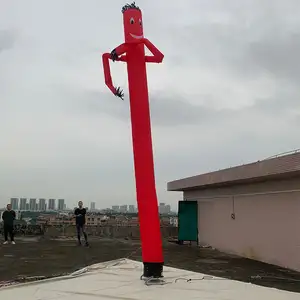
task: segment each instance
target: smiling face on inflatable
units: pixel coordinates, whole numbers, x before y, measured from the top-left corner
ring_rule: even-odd
[[[129,4],[125,5],[122,9],[123,15],[124,33],[125,39],[125,43],[133,43],[137,42],[137,39],[143,38],[143,30],[142,13],[140,9],[133,3],[134,4]]]

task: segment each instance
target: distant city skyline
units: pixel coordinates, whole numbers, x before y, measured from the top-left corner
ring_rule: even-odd
[[[67,208],[66,206],[65,199],[59,198],[60,199],[49,198],[51,199],[41,198],[23,198],[25,197],[19,198],[13,197],[7,202],[12,205],[12,209],[15,210],[27,210],[36,211],[57,210],[62,211]],[[56,199],[58,204],[56,206]]]
[[[67,207],[66,200],[61,198],[57,199],[52,198],[48,199],[44,198],[20,198],[12,197],[9,202],[12,205],[12,209],[17,212],[28,211],[36,212],[57,211],[57,212],[61,211],[70,212],[75,208]],[[137,205],[130,204],[116,205],[112,205],[111,208],[98,208],[95,201],[91,201],[89,205],[84,205],[88,211],[93,212],[103,212],[112,211],[123,214],[130,213],[138,213]],[[158,210],[160,215],[165,215],[172,214],[177,212],[177,210],[171,210],[171,206],[165,203],[160,202],[158,206]],[[0,211],[6,208],[5,207],[1,208],[0,206]]]
[[[12,204],[13,209],[16,210],[16,207],[18,207],[18,210],[30,210],[34,211],[53,210],[67,210],[65,209],[71,210],[78,206],[78,202],[74,202],[67,199],[60,198],[32,197],[12,197],[6,201],[2,208],[5,208],[8,203]],[[78,200],[83,202],[85,207],[86,207],[90,210],[101,210],[110,209],[121,212],[131,212],[129,213],[137,212],[136,204],[125,204],[115,205],[108,207],[98,205],[96,201],[88,201]],[[177,207],[172,210],[170,205],[165,203],[158,203],[159,209],[161,214],[162,209],[168,213],[168,211],[177,211]],[[159,208],[162,204],[164,205],[164,208]]]
[[[130,213],[136,213],[138,210],[136,206],[128,204],[130,205],[124,204],[126,205],[112,205],[111,208],[113,211],[123,213],[127,212]],[[169,204],[163,203],[159,203],[158,205],[158,209],[160,214],[168,214],[172,212],[171,207]]]

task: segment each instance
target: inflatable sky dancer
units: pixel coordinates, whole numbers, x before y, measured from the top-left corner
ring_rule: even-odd
[[[127,64],[130,104],[133,148],[136,184],[137,203],[139,216],[142,251],[142,256],[144,267],[144,271],[143,276],[147,278],[158,278],[162,277],[163,267],[163,256],[157,196],[156,192],[154,170],[150,117],[148,93],[146,67],[146,63],[162,63],[164,56],[148,39],[144,38],[143,31],[142,11],[133,3],[127,4],[122,8],[125,40],[125,42],[110,52],[102,55],[105,79],[105,83],[115,96],[124,99],[124,93],[120,88],[113,85],[110,71],[109,60],[126,62]],[[145,45],[153,55],[145,55]]]

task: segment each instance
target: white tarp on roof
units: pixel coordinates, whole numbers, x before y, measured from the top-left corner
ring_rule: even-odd
[[[74,300],[81,299],[88,300],[93,299],[143,300],[153,299],[158,300],[170,299],[175,300],[189,300],[193,299],[202,300],[265,300],[269,299],[276,300],[300,300],[300,295],[297,293],[293,293],[220,278],[207,276],[202,274],[168,267],[164,268],[165,284],[147,286],[144,281],[140,280],[140,276],[143,268],[142,263],[126,259],[123,259],[90,266],[71,275],[47,280],[12,286],[0,289],[0,299],[11,300],[21,299],[24,300],[58,300],[62,299],[67,300]],[[190,281],[187,282],[188,279],[195,279]]]

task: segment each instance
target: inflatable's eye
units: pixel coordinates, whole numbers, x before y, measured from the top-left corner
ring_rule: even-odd
[[[139,23],[142,27],[142,21],[143,20],[139,19]]]
[[[134,18],[131,18],[130,20],[130,24],[134,24]]]

